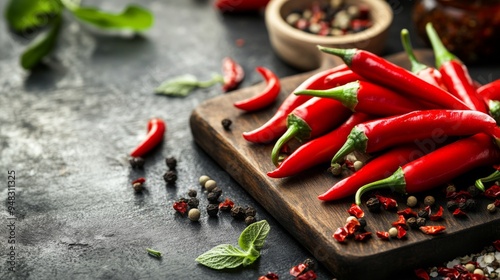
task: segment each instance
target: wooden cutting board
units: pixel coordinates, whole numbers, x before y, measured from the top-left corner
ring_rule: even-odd
[[[270,159],[272,145],[259,145],[250,143],[243,139],[242,132],[253,130],[268,120],[288,94],[313,73],[309,72],[281,79],[282,88],[279,100],[270,108],[254,113],[245,113],[235,108],[232,104],[236,101],[255,95],[265,86],[263,83],[216,97],[199,105],[192,113],[190,123],[194,140],[251,195],[321,262],[339,279],[386,279],[399,271],[434,265],[477,250],[483,246],[500,237],[500,213],[490,214],[485,210],[488,200],[484,198],[478,199],[477,211],[469,212],[466,219],[456,219],[446,208],[446,200],[442,192],[416,194],[421,202],[426,195],[432,194],[436,197],[437,203],[445,207],[444,220],[436,222],[427,223],[447,226],[446,233],[436,236],[425,235],[418,230],[409,230],[406,239],[384,241],[374,236],[375,231],[387,231],[397,219],[397,213],[385,210],[380,213],[371,213],[363,206],[366,214],[367,230],[373,233],[374,237],[366,242],[358,242],[351,240],[342,244],[333,239],[332,235],[337,228],[343,226],[348,215],[347,210],[353,201],[353,197],[330,203],[318,201],[317,196],[328,189],[339,180],[326,171],[328,165],[321,165],[296,176],[282,179],[269,178],[265,173],[274,169]],[[416,53],[418,58],[429,65],[433,64],[432,51],[422,50]],[[409,64],[404,54],[398,54],[387,58],[393,62],[407,68]],[[405,209],[406,197],[388,192],[383,194],[398,199],[399,209]],[[226,117],[233,121],[230,131],[225,131],[220,122]],[[322,66],[327,67],[342,63],[338,60],[333,59]],[[459,185],[472,183],[462,178],[453,183]]]

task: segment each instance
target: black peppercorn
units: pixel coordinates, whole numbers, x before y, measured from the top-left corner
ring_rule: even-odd
[[[476,186],[472,185],[467,188],[467,192],[473,197],[475,197],[481,193],[481,192]]]
[[[448,201],[446,206],[449,211],[452,212],[458,208],[459,207],[459,203],[453,200],[449,200],[451,201]]]
[[[230,212],[232,217],[236,219],[240,219],[241,220],[245,218],[245,210],[240,206],[234,206],[231,210]]]
[[[230,127],[232,123],[233,122],[229,119],[228,118],[224,118],[221,122],[222,125],[225,130],[229,130],[231,129]]]
[[[429,211],[424,209],[422,209],[418,211],[417,216],[421,218],[424,218],[425,219],[429,217]]]
[[[468,210],[474,210],[476,207],[476,201],[474,199],[470,198],[465,201],[465,209]]]
[[[135,192],[141,192],[143,189],[143,183],[137,182],[133,184],[133,188]]]
[[[181,202],[188,203],[188,199],[184,198],[185,197],[180,197],[177,201],[177,202]]]
[[[426,219],[421,217],[419,217],[416,219],[417,227],[424,226],[426,223]]]
[[[366,205],[370,212],[376,212],[380,211],[380,208],[381,204],[378,198],[374,197],[371,197],[366,203]]]
[[[166,163],[167,167],[171,170],[175,170],[177,165],[177,160],[173,157],[169,157],[167,158],[166,159]]]
[[[248,218],[248,216],[252,216],[254,217],[256,216],[256,212],[255,208],[251,207],[252,206],[247,206],[245,209],[245,214]]]
[[[252,224],[252,223],[256,222],[256,218],[253,216],[247,216],[245,219],[245,224],[248,225]]]
[[[316,266],[316,265],[315,261],[309,258],[307,258],[307,259],[303,261],[303,263],[306,267],[305,271],[306,270],[315,270]]]
[[[175,171],[169,170],[163,176],[164,179],[166,183],[171,184],[175,183],[177,179],[177,175]]]
[[[365,228],[367,224],[366,220],[363,218],[359,218],[358,221],[360,224],[359,229],[360,231],[364,231]]]
[[[407,222],[407,225],[411,228],[416,229],[414,228],[418,228],[417,222],[417,218],[413,217],[409,217],[411,218],[408,218],[406,222]]]
[[[211,217],[217,217],[218,215],[219,209],[217,204],[208,204],[206,208],[207,212],[207,214]]]
[[[192,208],[198,208],[199,204],[199,199],[195,197],[190,197],[187,203],[188,203],[188,206]]]
[[[458,208],[461,210],[466,210],[466,203],[463,201],[458,203]]]
[[[216,187],[214,188],[209,192],[212,192],[216,194],[218,199],[222,194],[222,190],[218,187]]]
[[[197,191],[193,189],[190,189],[188,192],[188,196],[191,197],[196,197],[197,195]]]
[[[141,157],[131,157],[129,160],[129,162],[132,168],[143,168],[144,164],[145,164],[145,160]]]
[[[207,195],[207,200],[211,203],[216,204],[214,203],[218,203],[219,195],[218,197],[217,193],[213,192],[209,192]]]

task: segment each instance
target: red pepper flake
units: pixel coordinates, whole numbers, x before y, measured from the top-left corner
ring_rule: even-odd
[[[366,240],[370,238],[371,238],[372,234],[371,232],[365,232],[361,233],[355,234],[354,239],[357,241],[361,241],[361,242]]]
[[[494,198],[492,199],[500,198],[500,186],[496,185],[494,185],[489,188],[485,190],[484,195],[489,198]]]
[[[440,233],[444,231],[447,228],[444,226],[422,226],[418,228],[424,233],[430,235],[435,235]]]
[[[460,272],[457,270],[453,268],[439,267],[438,267],[437,271],[439,275],[443,276],[448,277],[451,279],[459,279],[460,275]]]
[[[383,206],[385,210],[389,210],[397,207],[398,206],[397,201],[391,198],[382,196],[380,195],[376,195],[376,196],[379,200]]]
[[[186,213],[188,208],[188,204],[186,202],[182,201],[176,201],[175,203],[174,201],[173,207],[176,211],[182,214],[184,214]]]
[[[309,270],[304,273],[301,274],[294,279],[297,280],[313,280],[317,279],[317,275],[316,274],[313,270]]]
[[[464,211],[459,208],[458,208],[454,210],[452,214],[453,214],[454,217],[463,218],[461,217],[466,217],[467,215]]]
[[[500,199],[496,199],[493,204],[497,207],[500,207]]]
[[[303,263],[301,263],[291,268],[290,272],[290,276],[291,275],[295,277],[299,276],[301,274],[307,269],[307,265]]]
[[[407,208],[403,210],[397,211],[398,216],[399,215],[403,215],[406,218],[413,217],[417,217],[418,214],[415,211],[408,207],[409,208]]]
[[[345,227],[339,227],[334,233],[333,235],[332,235],[334,239],[335,239],[339,242],[345,242],[346,237],[347,239],[348,234],[347,229],[346,231]]]
[[[429,215],[429,219],[433,221],[437,221],[441,219],[443,214],[443,207],[441,206],[439,206],[439,208],[437,212],[435,214]],[[458,207],[457,209],[459,209]]]
[[[421,269],[418,269],[414,270],[415,275],[419,278],[417,279],[426,280],[430,280],[430,277],[428,273],[425,269],[419,268]]]
[[[406,220],[404,216],[403,215],[399,215],[398,218],[398,220],[392,223],[392,226],[396,227],[399,226],[406,226]]]
[[[493,245],[497,251],[500,251],[500,239],[495,241],[494,240]]]
[[[353,202],[351,206],[348,210],[348,213],[351,215],[357,217],[355,218],[360,218],[364,217],[364,212],[360,207],[360,206],[354,203]]]
[[[243,47],[245,43],[245,40],[241,38],[239,38],[235,40],[235,43],[237,47]]]
[[[271,272],[268,272],[268,273],[264,275],[259,277],[258,280],[279,280],[279,276],[275,273]]]
[[[457,192],[454,192],[447,194],[447,198],[450,199],[463,199],[472,198],[472,196],[469,192],[464,190],[461,190]]]
[[[132,182],[132,186],[133,185],[137,183],[141,184],[145,183],[146,179],[143,177],[141,177],[137,179]]]
[[[234,207],[234,203],[231,199],[227,198],[223,201],[224,202],[219,203],[219,210],[225,211],[229,211],[230,210]]]
[[[403,239],[406,235],[407,231],[406,230],[403,226],[396,226],[398,234],[397,232],[397,238],[399,239]]]
[[[376,234],[377,237],[383,240],[389,240],[389,233],[385,231],[377,231]]]
[[[346,224],[344,227],[346,230],[349,236],[353,235],[360,227],[361,226],[360,222],[356,219],[350,219]]]

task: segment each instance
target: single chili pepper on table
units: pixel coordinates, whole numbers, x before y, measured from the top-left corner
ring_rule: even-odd
[[[331,201],[340,199],[355,194],[358,188],[373,181],[381,179],[397,170],[400,166],[418,158],[424,155],[424,153],[417,145],[411,144],[406,144],[395,147],[384,153],[375,157],[369,161],[359,170],[334,184],[331,188],[324,193],[318,196],[318,199],[324,201]]]
[[[243,79],[245,75],[243,68],[236,61],[229,57],[225,57],[222,62],[222,66],[223,78],[224,82],[222,88],[226,92],[235,89],[240,83]]]
[[[358,80],[334,88],[323,90],[317,90],[311,89],[294,92],[298,95],[310,95],[318,97],[335,99],[354,112],[360,112],[373,115],[386,116],[402,114],[417,110],[425,109],[425,106],[413,100],[404,97],[386,88],[367,81],[362,81]]]
[[[371,117],[362,113],[353,113],[342,125],[328,133],[317,138],[311,140],[298,147],[295,151],[283,160],[276,169],[267,173],[268,176],[274,178],[280,178],[292,176],[312,167],[319,164],[328,162],[332,156],[342,145],[344,140],[355,125],[370,119]]]
[[[286,120],[288,116],[294,109],[308,100],[311,99],[311,96],[296,96],[292,91],[286,98],[279,107],[274,115],[265,123],[259,127],[249,132],[245,132],[242,134],[245,140],[254,143],[268,143],[280,137],[286,130]],[[319,72],[313,75],[300,84],[294,91],[310,88],[319,89],[325,89],[329,87],[325,82],[325,77],[337,72],[346,72],[346,75],[339,75],[336,82],[341,83],[350,82],[352,77],[351,72],[345,64],[341,64],[341,65]]]
[[[233,105],[237,108],[247,111],[255,111],[263,108],[268,106],[274,102],[280,93],[281,87],[280,81],[276,74],[270,70],[264,67],[256,67],[256,71],[258,71],[264,78],[266,83],[266,87],[258,94],[252,97],[239,101],[235,102]]]
[[[436,62],[436,66],[442,75],[442,80],[449,92],[456,96],[472,109],[487,113],[488,111],[486,106],[481,97],[477,94],[476,87],[470,75],[466,66],[453,54],[446,49],[432,25],[430,22],[426,24],[426,31],[434,51]]]
[[[335,155],[332,160],[332,164],[337,162],[346,155],[356,150],[369,153],[381,150],[397,144],[420,141],[427,138],[431,139],[432,143],[446,141],[449,136],[465,136],[483,132],[494,137],[497,142],[500,137],[500,128],[498,128],[494,119],[490,116],[482,112],[469,110],[428,110],[414,111],[406,114],[379,119],[374,120],[356,125],[350,133],[346,142]]]
[[[369,191],[381,189],[387,189],[404,194],[409,193],[415,193],[425,191],[446,183],[460,175],[473,169],[482,166],[490,165],[500,160],[500,150],[491,139],[489,136],[483,133],[479,133],[469,137],[458,140],[437,149],[421,157],[402,166],[394,173],[388,177],[365,185],[358,189],[355,195],[355,204],[361,204],[361,196],[365,193]]]
[[[440,72],[435,68],[424,64],[418,61],[413,51],[413,48],[411,42],[409,33],[407,29],[402,29],[401,34],[401,41],[409,60],[411,64],[411,72],[413,73],[422,79],[427,82],[443,89],[447,90],[442,80],[442,76]]]
[[[500,78],[494,81],[481,86],[477,89],[477,93],[482,97],[489,110],[489,114],[498,122],[500,121]]]
[[[368,51],[359,49],[346,49],[330,48],[318,46],[320,50],[326,53],[338,56],[349,66],[351,70],[365,79],[374,83],[391,88],[391,89],[404,95],[423,100],[440,106],[444,108],[465,110],[472,109],[453,95],[439,87],[425,81],[404,68]]]
[[[158,118],[153,118],[148,121],[147,128],[148,133],[143,141],[137,146],[133,150],[130,154],[133,157],[141,157],[143,156],[159,144],[163,139],[166,128],[166,124],[162,119]]]
[[[284,145],[289,141],[294,138],[302,142],[308,139],[315,138],[325,133],[344,122],[352,112],[339,102],[335,100],[315,97],[294,109],[287,117],[287,130],[277,141],[272,149],[271,156],[272,161],[275,166],[279,165],[278,161],[280,152]]]

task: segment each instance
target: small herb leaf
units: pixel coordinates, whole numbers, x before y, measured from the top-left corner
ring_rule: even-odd
[[[197,257],[196,261],[205,266],[218,270],[226,268],[234,268],[244,264],[248,265],[254,261],[246,260],[249,257],[247,253],[238,248],[228,244],[223,244],[217,246]]]
[[[48,23],[47,18],[51,15],[59,15],[61,12],[61,6],[58,0],[10,0],[6,7],[5,16],[7,22],[11,28],[17,32],[21,32],[29,29],[33,29],[45,26]]]
[[[246,251],[252,251],[252,249],[259,251],[261,249],[270,230],[270,226],[266,220],[261,221],[257,222],[251,224],[243,230],[238,240],[238,243],[241,248]]]
[[[127,30],[131,30],[135,32],[143,31],[150,28],[153,24],[154,18],[151,12],[137,5],[129,5],[120,14],[114,14],[103,11],[93,7],[81,7],[68,0],[62,0],[62,2],[69,11],[76,17],[84,22],[102,29]]]
[[[217,83],[223,82],[223,78],[219,75],[215,75],[211,80],[205,81],[199,81],[195,76],[188,74],[178,76],[171,79],[166,80],[159,86],[155,90],[155,94],[160,94],[172,96],[186,96],[193,91],[198,88],[206,88],[211,86]]]
[[[61,24],[61,17],[57,16],[53,22],[50,29],[38,35],[34,40],[21,55],[21,65],[23,68],[28,70],[31,69],[39,63],[53,48],[56,42]]]

